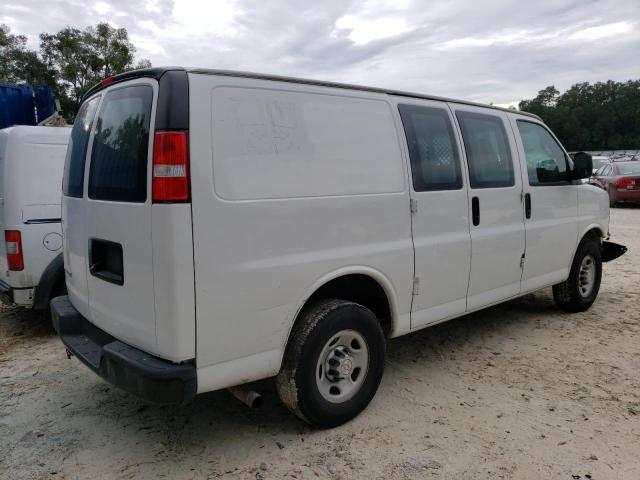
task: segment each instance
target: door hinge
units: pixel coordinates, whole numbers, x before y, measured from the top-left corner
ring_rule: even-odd
[[[410,210],[411,214],[415,214],[418,210],[418,204],[417,200],[413,199],[410,199]]]
[[[520,268],[522,269],[524,268],[525,260],[525,254],[524,252],[521,256],[520,263]]]
[[[414,277],[413,282],[412,295],[416,296],[417,295],[419,294],[419,277]]]

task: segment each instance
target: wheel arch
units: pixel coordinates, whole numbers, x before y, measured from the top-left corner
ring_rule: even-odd
[[[60,253],[49,263],[43,272],[36,287],[34,297],[33,309],[39,310],[48,309],[51,294],[56,285],[61,281],[65,282],[64,271],[64,265],[63,254]]]
[[[586,238],[592,239],[592,240],[600,242],[605,236],[603,230],[600,225],[596,224],[592,224],[585,228],[580,237],[578,244]],[[577,244],[576,249],[577,251]]]
[[[365,266],[351,266],[339,269],[326,274],[318,279],[307,290],[302,301],[298,305],[290,327],[285,338],[282,350],[284,354],[294,331],[306,306],[321,298],[335,298],[354,301],[363,305],[372,310],[380,320],[386,336],[390,336],[396,327],[398,315],[398,302],[396,290],[388,277],[378,270]]]
[[[580,236],[574,247],[572,254],[569,260],[568,268],[570,270],[574,260],[577,251],[579,246],[584,239],[590,239],[599,243],[604,239],[605,235],[602,228],[599,224],[595,223],[591,224],[582,231]]]

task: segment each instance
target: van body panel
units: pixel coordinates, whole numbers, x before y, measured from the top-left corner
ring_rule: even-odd
[[[398,293],[398,315],[410,311],[413,262],[408,194],[405,183],[406,174],[390,106],[382,96],[364,93],[339,105],[336,100],[345,92],[325,88],[190,74],[190,144],[191,164],[194,252],[196,279],[197,364],[199,369],[275,350],[281,358],[290,328],[309,288],[319,279],[347,265],[364,265],[385,273]],[[224,120],[243,130],[246,140],[244,153],[236,151],[236,161],[251,164],[261,161],[274,167],[266,176],[282,193],[276,196],[261,188],[261,197],[282,197],[259,200],[247,197],[244,179],[219,170],[227,167],[228,150],[214,142]],[[363,164],[358,195],[343,195],[341,183],[326,183],[331,175],[313,162],[324,160],[335,166],[340,148],[346,148],[346,163],[370,158],[373,166],[381,164],[379,146],[383,143],[390,174],[384,184],[378,177],[369,181]],[[343,137],[337,132],[333,151],[327,138],[316,148],[319,127],[325,125],[328,131],[336,132],[333,124],[341,107],[344,117],[340,121]],[[356,137],[368,128],[374,128],[379,135],[375,142],[357,143],[360,157],[352,156],[354,146],[344,142],[349,135]],[[317,173],[306,180],[314,196],[307,196],[294,181],[302,181],[296,162],[308,162]],[[233,100],[238,105],[237,114],[222,118],[215,113],[218,103],[226,110]],[[224,192],[234,200],[220,198],[216,176],[225,178]],[[344,174],[353,175],[353,165],[344,164]],[[280,366],[276,361],[267,368],[273,375]],[[304,113],[316,106],[314,118],[309,120]],[[210,383],[199,376],[199,386]],[[290,171],[279,179],[274,173]],[[325,184],[329,195],[323,195],[321,190]],[[232,83],[235,89],[221,89]],[[259,178],[254,175],[248,181],[256,182]]]
[[[194,284],[193,245],[191,217],[191,206],[187,204],[154,204],[151,209],[152,213],[151,225],[152,231],[153,267],[153,284],[157,341],[157,348],[165,359],[177,362],[195,358],[195,307]]]
[[[580,240],[591,230],[596,229],[606,238],[609,236],[609,226],[610,216],[609,197],[606,191],[590,184],[580,184],[578,188],[578,232],[576,244],[574,245],[571,257],[574,255]]]
[[[61,218],[61,206],[58,202],[57,204],[47,204],[25,205],[22,209],[22,219],[23,223],[49,223],[60,222]]]
[[[121,204],[113,205],[114,202],[88,201],[86,206],[87,214],[87,234],[83,247],[85,252],[90,251],[92,242],[112,242],[122,247],[123,284],[114,284],[88,272],[87,279],[90,318],[93,323],[114,336],[126,338],[131,345],[157,354],[153,275],[153,252],[151,240],[151,204]]]
[[[91,319],[88,300],[88,252],[87,221],[87,205],[84,199],[64,196],[62,202],[62,219],[64,254],[65,281],[70,301],[79,312],[86,318]]]
[[[479,225],[471,225],[471,266],[467,298],[467,308],[471,310],[520,294],[521,270],[521,260],[525,252],[524,213],[522,203],[522,184],[520,165],[514,140],[506,113],[498,111],[488,111],[482,108],[456,104],[449,104],[457,120],[459,139],[465,146],[465,163],[470,180],[468,210],[473,212],[473,198],[476,197],[479,205]],[[503,147],[508,157],[496,159],[493,155],[495,142],[502,142],[501,138],[491,138],[492,144],[483,135],[479,138],[485,145],[472,144],[473,138],[465,138],[465,132],[460,123],[465,114],[472,114],[467,118],[476,119],[480,126],[494,122],[502,127],[506,143]],[[491,178],[476,188],[473,184],[470,156],[477,150],[478,161],[483,161],[479,167],[487,169],[496,162],[502,166],[511,164],[511,185],[505,186],[493,187]],[[472,124],[469,127],[469,133],[473,135]]]
[[[400,121],[408,143],[415,143],[418,150],[420,144],[428,143],[425,148],[445,150],[455,157],[451,161],[457,165],[459,184],[454,188],[429,190],[425,187],[416,189],[420,173],[411,168],[411,198],[415,203],[412,213],[412,234],[415,253],[415,275],[418,280],[416,287],[417,294],[413,298],[411,317],[411,329],[420,328],[444,318],[462,314],[466,311],[466,300],[471,260],[471,239],[469,229],[469,216],[466,172],[462,165],[463,157],[454,127],[455,121],[446,104],[430,100],[404,99],[397,101],[396,107],[405,109],[405,115]],[[446,125],[443,131],[429,131],[426,125],[417,125],[430,119],[437,121],[434,127]],[[413,168],[410,154],[420,156],[419,150],[411,152],[411,147],[403,153]],[[430,144],[430,136],[445,132],[449,133]]]
[[[18,304],[29,307],[33,306],[33,293],[46,269],[62,250],[61,239],[62,230],[61,225],[60,187],[64,160],[70,129],[65,127],[17,126],[0,130],[0,230],[3,236],[0,246],[0,281],[14,289],[13,301]],[[20,230],[24,266],[22,271],[8,271],[4,234],[5,230]]]

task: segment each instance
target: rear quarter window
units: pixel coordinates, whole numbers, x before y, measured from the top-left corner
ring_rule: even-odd
[[[621,175],[625,175],[640,174],[640,163],[638,164],[637,164],[618,165],[618,169]]]
[[[147,173],[150,121],[153,98],[153,88],[149,85],[137,85],[112,90],[106,93],[98,116],[91,157],[88,192],[90,198],[100,200],[132,202],[145,202],[147,194]]]

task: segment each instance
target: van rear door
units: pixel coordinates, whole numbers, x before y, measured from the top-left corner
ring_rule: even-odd
[[[87,227],[88,267],[87,281],[89,306],[92,322],[107,331],[126,339],[130,343],[141,348],[155,350],[156,342],[153,279],[153,261],[151,237],[151,190],[147,172],[151,159],[151,135],[154,112],[154,97],[157,93],[157,82],[143,79],[113,87],[104,93],[97,117],[88,166],[86,223]]]
[[[132,345],[152,352],[156,350],[151,211],[151,194],[150,179],[147,173],[151,160],[153,127],[158,86],[155,80],[142,78],[117,84],[101,92],[98,109],[88,147],[84,175],[86,192],[78,192],[82,198],[65,199],[65,235],[67,239],[72,292],[77,295],[82,289],[82,267],[85,266],[87,312],[82,312],[89,320],[100,328]],[[79,309],[72,295],[72,302]]]
[[[107,79],[92,89],[80,110],[74,126],[63,183],[63,217],[65,237],[65,268],[70,302],[90,322],[123,342],[165,359],[179,362],[195,358],[195,314],[193,250],[189,180],[189,87],[186,71],[178,68],[158,68],[129,72]]]

